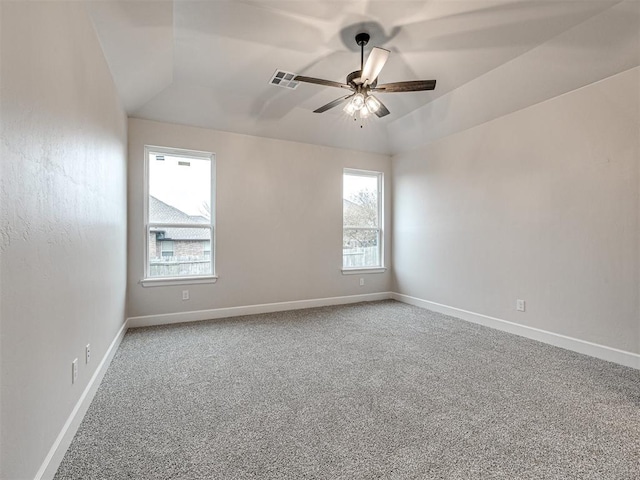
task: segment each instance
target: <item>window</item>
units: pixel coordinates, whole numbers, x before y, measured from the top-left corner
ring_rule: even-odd
[[[145,148],[146,176],[145,230],[147,251],[145,257],[145,272],[143,284],[164,283],[168,281],[210,281],[215,278],[214,261],[215,232],[214,228],[215,210],[214,200],[215,178],[215,156],[211,153],[148,146]]]
[[[379,269],[383,268],[382,242],[383,238],[382,226],[382,196],[383,174],[379,172],[345,169],[343,176],[343,270],[372,269]]]
[[[174,255],[174,250],[173,241],[171,240],[164,240],[162,241],[161,242],[161,253],[162,257],[173,257]]]

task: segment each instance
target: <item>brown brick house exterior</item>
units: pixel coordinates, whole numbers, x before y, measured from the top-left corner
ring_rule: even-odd
[[[150,231],[148,239],[148,249],[150,261],[167,259],[186,260],[199,259],[206,260],[210,258],[211,247],[209,237],[209,230],[204,229],[184,228],[153,227]],[[149,219],[154,223],[181,224],[199,224],[208,225],[210,220],[202,216],[192,216],[150,195],[149,200]]]

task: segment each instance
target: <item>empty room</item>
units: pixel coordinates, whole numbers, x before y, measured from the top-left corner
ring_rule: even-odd
[[[640,479],[640,0],[314,0],[49,0],[37,1],[1,0],[0,13],[0,480],[142,479]]]

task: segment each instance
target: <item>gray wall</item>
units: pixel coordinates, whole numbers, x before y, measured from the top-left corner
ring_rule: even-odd
[[[342,257],[342,172],[345,167],[384,171],[386,192],[385,229],[389,240],[391,204],[390,180],[391,160],[389,156],[331,148],[137,119],[129,119],[129,228],[128,313],[130,317],[319,298],[390,291],[391,274],[343,275],[341,271]],[[217,229],[216,268],[219,279],[216,284],[142,287],[139,283],[143,275],[145,234],[143,219],[144,144],[214,152],[217,160]],[[190,301],[181,301],[182,288],[190,289]],[[389,265],[390,241],[386,241],[386,256]],[[365,286],[359,286],[359,277],[365,277]]]
[[[2,179],[0,197],[2,230],[1,256],[1,442],[0,479],[33,479],[125,317],[126,245],[126,118],[118,99],[99,44],[82,2],[1,2],[1,43]],[[71,385],[71,361],[79,357],[78,383]],[[92,362],[84,364],[84,346],[92,344]]]
[[[394,233],[393,253],[396,288],[399,293],[636,353],[640,352],[639,281],[639,205],[640,69],[634,68],[594,84],[441,139],[412,152],[399,154],[393,157]],[[515,312],[516,298],[526,300],[526,313]]]

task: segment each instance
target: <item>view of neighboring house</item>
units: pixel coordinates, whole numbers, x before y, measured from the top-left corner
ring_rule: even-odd
[[[154,226],[149,230],[148,245],[148,254],[152,271],[150,276],[163,276],[167,273],[167,268],[188,268],[186,274],[210,273],[204,269],[201,273],[198,264],[206,269],[210,264],[211,249],[210,232],[209,228],[189,228]],[[165,203],[153,196],[149,196],[149,217],[156,224],[198,224],[209,225],[209,221],[206,217],[199,215],[193,216]]]
[[[343,197],[343,266],[349,268],[367,267],[380,264],[380,253],[379,249],[380,243],[378,227],[378,219],[377,204],[375,200],[367,196],[365,192],[360,192],[360,195],[354,197],[350,200]]]

